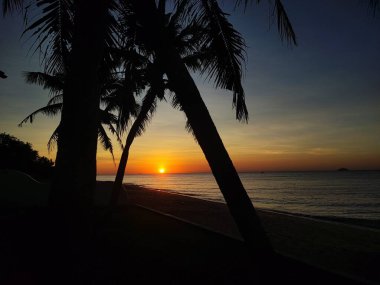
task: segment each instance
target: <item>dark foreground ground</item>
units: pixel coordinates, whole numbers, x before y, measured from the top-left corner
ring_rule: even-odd
[[[370,284],[380,284],[380,232],[378,228],[368,227],[368,225],[376,226],[379,222],[373,221],[357,220],[352,225],[351,220],[344,219],[343,221],[329,220],[323,220],[316,218],[262,210],[258,210],[258,214],[275,250],[282,255],[287,256],[319,268],[356,280]],[[165,215],[182,219],[214,231],[222,233],[237,239],[241,239],[239,232],[225,204],[202,200],[169,192],[149,189],[134,185],[127,185],[124,197],[125,202],[139,205]]]
[[[1,241],[1,284],[208,284],[273,284],[286,282],[292,284],[357,284],[354,282],[282,257],[265,268],[261,268],[261,263],[252,261],[243,243],[152,212],[135,206],[129,206],[128,208],[122,207],[104,220],[100,209],[95,214],[96,218],[95,229],[89,236],[81,230],[77,231],[61,222],[45,209],[34,209],[1,221],[2,234]]]
[[[246,248],[243,242],[155,212],[138,206],[130,200],[129,205],[122,205],[111,214],[102,207],[95,208],[83,221],[75,215],[69,220],[43,207],[15,210],[2,210],[0,220],[1,233],[0,238],[0,284],[360,284],[354,281],[279,255],[265,263],[261,260],[254,260]],[[181,203],[171,207],[181,208]]]

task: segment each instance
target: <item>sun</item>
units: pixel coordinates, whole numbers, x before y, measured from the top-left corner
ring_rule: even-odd
[[[162,174],[166,172],[165,168],[159,168],[158,171],[161,175]]]

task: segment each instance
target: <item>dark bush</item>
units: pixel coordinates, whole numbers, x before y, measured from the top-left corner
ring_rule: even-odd
[[[51,178],[53,173],[54,165],[53,161],[45,157],[39,156],[37,151],[33,149],[31,143],[26,143],[20,140],[15,137],[5,133],[0,133],[0,169],[12,169],[21,171],[26,173],[30,175],[36,179],[45,181]]]

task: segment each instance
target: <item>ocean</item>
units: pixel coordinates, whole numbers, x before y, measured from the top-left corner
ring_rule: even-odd
[[[277,172],[255,173],[240,173],[239,175],[247,192],[255,207],[259,208],[296,214],[325,217],[351,218],[357,219],[380,220],[380,171],[335,171],[330,172]],[[225,203],[223,197],[216,183],[214,177],[210,174],[203,173],[199,174],[167,174],[145,175],[125,175],[124,183],[138,184],[142,186],[182,194],[202,199]],[[114,176],[99,175],[97,179],[102,181],[113,180]]]

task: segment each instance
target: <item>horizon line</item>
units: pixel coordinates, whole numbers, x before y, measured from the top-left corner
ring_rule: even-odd
[[[371,171],[376,172],[380,171],[380,169],[348,169],[341,171],[342,167],[337,169],[329,170],[281,170],[259,171],[236,171],[240,174],[241,173],[256,173],[260,174],[271,173],[276,173],[297,172],[367,172]],[[199,172],[173,172],[159,173],[155,172],[149,173],[125,173],[124,176],[129,175],[153,175],[162,176],[170,174],[212,174],[212,172],[210,171],[203,171]],[[111,174],[109,173],[97,173],[97,176],[114,176],[117,174],[115,173]]]

